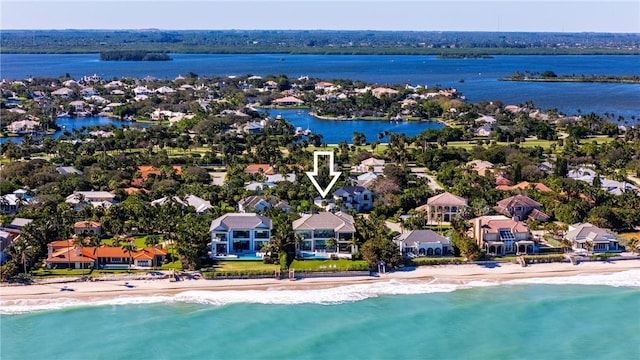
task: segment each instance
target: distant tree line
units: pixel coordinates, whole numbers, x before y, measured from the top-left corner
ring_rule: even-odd
[[[501,78],[498,80],[509,81],[533,81],[556,82],[602,82],[625,83],[640,83],[640,76],[636,75],[586,75],[582,74],[578,75],[574,74],[570,75],[558,75],[550,70],[548,70],[541,73],[526,71],[524,73],[520,72],[516,72],[506,77]]]
[[[133,30],[5,30],[0,39],[0,50],[4,53],[100,53],[104,51],[139,50],[163,53],[273,53],[308,54],[420,54],[424,55],[465,54],[485,55],[506,54],[640,54],[640,34],[570,33],[436,32],[418,31],[360,31],[238,30],[193,31]]]
[[[100,60],[103,61],[168,61],[173,60],[165,53],[152,53],[140,50],[122,50],[118,51],[105,51],[100,53]]]

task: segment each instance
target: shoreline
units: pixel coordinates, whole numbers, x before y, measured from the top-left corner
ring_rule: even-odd
[[[251,291],[298,291],[332,289],[353,285],[386,284],[407,282],[411,284],[465,286],[475,282],[484,282],[498,285],[518,281],[592,275],[598,276],[631,271],[640,271],[640,260],[624,260],[615,262],[583,262],[578,265],[567,263],[534,264],[526,267],[517,264],[507,263],[491,267],[474,264],[426,266],[391,272],[377,276],[305,278],[293,280],[259,279],[195,280],[171,281],[167,279],[135,280],[110,280],[90,282],[38,283],[27,285],[0,285],[0,305],[7,310],[13,306],[25,307],[24,302],[34,305],[40,305],[69,300],[86,304],[114,300],[124,300],[131,298],[171,297],[185,292],[196,291],[213,292],[232,291],[236,292]],[[632,286],[640,286],[640,279],[633,281]],[[63,291],[63,287],[73,289],[73,291]]]

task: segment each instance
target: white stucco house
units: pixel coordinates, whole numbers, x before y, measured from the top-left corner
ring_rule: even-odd
[[[232,254],[239,254],[260,252],[263,247],[269,243],[272,226],[272,221],[267,217],[253,213],[228,213],[212,221],[209,232],[211,236],[211,256],[215,258]]]
[[[397,244],[402,255],[410,257],[417,256],[441,256],[448,255],[451,250],[451,240],[431,230],[411,230],[395,237],[393,241]]]
[[[314,214],[306,214],[293,222],[293,229],[296,235],[301,238],[299,251],[324,252],[336,250],[341,253],[353,253],[357,252],[357,246],[351,246],[351,242],[354,237],[356,232],[354,220],[352,216],[341,213],[322,212]],[[337,244],[337,249],[332,249],[328,247],[327,242],[332,238],[336,240]]]
[[[578,223],[569,226],[567,233],[565,235],[565,239],[571,240],[574,251],[589,251],[589,242],[593,245],[592,252],[619,252],[620,250],[619,244],[614,234],[611,233],[590,223]]]

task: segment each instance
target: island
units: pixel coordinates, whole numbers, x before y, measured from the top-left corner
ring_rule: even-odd
[[[520,72],[516,72],[506,77],[499,78],[500,81],[512,81],[535,82],[587,82],[616,83],[640,84],[640,75],[574,75],[557,75],[552,71],[548,70],[541,73],[525,71],[524,73]]]
[[[172,59],[168,54],[164,53],[151,52],[131,50],[114,50],[112,51],[104,51],[100,53],[100,60],[103,61],[171,61]]]

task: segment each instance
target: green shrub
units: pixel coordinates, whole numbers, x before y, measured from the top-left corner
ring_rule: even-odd
[[[460,264],[465,262],[462,257],[456,257],[436,258],[422,257],[420,258],[416,258],[407,260],[406,265],[409,266],[424,266],[443,265],[456,264]]]

